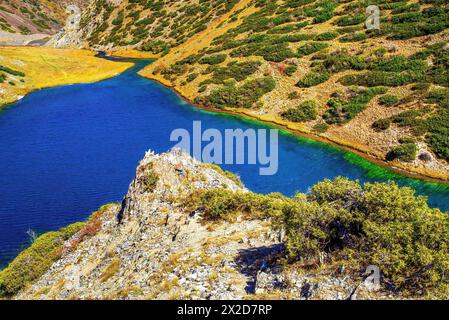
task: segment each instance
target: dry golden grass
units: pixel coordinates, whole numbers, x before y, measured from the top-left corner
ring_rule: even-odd
[[[87,50],[57,49],[38,47],[0,47],[0,64],[25,73],[24,82],[17,82],[15,86],[11,86],[7,81],[0,85],[0,106],[12,102],[33,91],[44,88],[72,84],[94,82],[113,77],[129,68],[134,64],[125,62],[114,62],[95,57],[95,53]]]
[[[101,277],[101,281],[104,282],[105,282],[117,273],[120,268],[120,260],[117,258],[116,257],[106,269],[102,275]]]
[[[221,36],[229,30],[239,25],[240,21],[229,22],[230,17],[239,10],[243,10],[239,15],[239,17],[246,16],[258,10],[252,6],[249,6],[251,2],[250,0],[242,0],[236,4],[232,10],[215,20],[208,29],[196,34],[186,42],[175,48],[170,53],[159,59],[155,63],[148,66],[139,73],[140,75],[157,80],[167,86],[173,86],[174,84],[167,80],[160,74],[154,75],[153,71],[159,68],[167,67],[193,54],[195,54],[202,49],[209,46],[215,38]],[[188,99],[193,99],[197,94],[197,87],[194,85],[201,80],[199,80],[194,83],[183,87],[176,87],[177,91]]]

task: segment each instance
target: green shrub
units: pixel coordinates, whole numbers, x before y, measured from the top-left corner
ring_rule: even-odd
[[[151,163],[147,169],[148,172],[147,173],[144,177],[142,183],[143,181],[143,188],[145,192],[152,193],[155,189],[159,180],[159,178],[157,174],[153,171],[153,166]]]
[[[421,60],[409,58],[401,55],[391,57],[379,59],[373,62],[368,66],[370,70],[382,71],[391,72],[401,72],[405,71],[414,72],[421,75],[425,73],[427,67],[425,62]]]
[[[423,80],[424,76],[413,71],[394,72],[380,71],[373,71],[362,74],[348,75],[343,77],[338,81],[347,86],[353,85],[373,87],[376,86],[401,86],[416,82]]]
[[[214,220],[223,219],[230,220],[241,214],[254,218],[279,216],[283,201],[286,198],[277,194],[265,195],[260,195],[252,193],[234,192],[228,189],[212,189],[190,196],[186,199],[188,209],[201,207],[203,211],[203,218],[207,220]]]
[[[339,37],[339,41],[344,42],[356,42],[365,40],[368,38],[366,34],[361,32],[357,32],[359,33],[349,33],[340,38]]]
[[[312,129],[312,131],[313,131],[317,133],[324,133],[329,129],[329,125],[326,123],[319,123],[315,125],[314,125]]]
[[[338,38],[338,33],[334,32],[325,32],[320,34],[319,34],[314,37],[314,40],[319,41],[329,41],[335,39],[337,36]]]
[[[397,159],[404,162],[412,162],[416,159],[417,153],[417,147],[415,143],[404,143],[394,148],[389,152],[387,156],[387,160],[391,161]]]
[[[395,184],[367,183],[363,188],[357,183],[339,177],[334,181],[327,180],[316,185],[311,190],[307,202],[300,201],[288,204],[283,208],[284,216],[283,226],[286,232],[286,246],[291,259],[299,259],[317,261],[320,254],[325,252],[333,262],[340,261],[355,270],[363,270],[369,265],[375,265],[379,267],[384,277],[383,282],[400,290],[408,290],[414,292],[421,290],[431,290],[448,284],[446,275],[449,270],[449,216],[436,209],[429,208],[424,197],[415,197],[414,191],[409,188],[400,188]]]
[[[416,143],[416,139],[412,137],[402,137],[399,139],[399,143],[403,144],[410,143]]]
[[[390,127],[391,123],[391,120],[389,119],[382,119],[375,121],[372,125],[373,129],[376,131],[382,131],[386,130]]]
[[[286,59],[294,57],[294,53],[293,52],[286,44],[284,44],[280,45],[264,46],[257,51],[257,55],[261,55],[266,61],[278,62],[282,62]]]
[[[242,108],[252,108],[258,100],[265,94],[272,91],[275,88],[276,84],[275,80],[271,77],[264,77],[251,80],[246,82],[242,85],[236,86],[234,82],[227,83],[222,87],[212,91],[209,96],[198,97],[195,101],[198,105],[213,106],[219,108],[229,107]]]
[[[255,73],[260,67],[261,63],[257,61],[250,61],[246,62],[240,62],[242,63],[231,62],[225,67],[221,67],[215,66],[207,70],[208,72],[213,70],[213,74],[211,78],[202,82],[201,85],[206,85],[210,83],[218,84],[222,84],[228,79],[232,78],[240,82],[244,80],[249,76]]]
[[[285,68],[285,74],[289,76],[291,76],[297,71],[298,67],[299,66],[291,64],[289,65]]]
[[[227,56],[224,54],[219,54],[217,55],[207,56],[199,60],[199,63],[203,64],[207,64],[212,65],[219,64],[225,61]]]
[[[392,121],[402,127],[414,127],[420,120],[418,118],[424,114],[418,110],[409,110],[400,113],[392,117]]]
[[[170,51],[170,45],[163,41],[159,40],[160,41],[150,41],[143,44],[142,43],[141,50],[153,53],[154,54],[166,53],[169,49]]]
[[[303,88],[307,88],[315,86],[325,82],[330,78],[331,74],[325,71],[320,73],[313,72],[306,74],[297,84],[298,87]]]
[[[199,191],[185,198],[186,211],[190,212],[202,208],[203,219],[213,222],[219,220],[233,220],[238,216],[250,219],[271,218],[275,227],[285,230],[284,241],[290,263],[298,260],[312,268],[318,265],[321,257],[325,257],[325,262],[344,264],[348,270],[358,274],[370,265],[377,265],[382,272],[384,288],[419,294],[436,292],[448,285],[449,280],[446,276],[449,271],[449,214],[428,207],[425,197],[417,197],[412,189],[399,187],[394,183],[368,183],[363,186],[356,182],[343,178],[338,178],[333,181],[326,180],[315,185],[307,195],[298,194],[291,199],[278,194],[260,195],[249,192],[235,192],[225,189]]]
[[[434,153],[440,157],[449,161],[449,109],[440,108],[436,113],[426,120],[426,127],[429,133],[427,138],[428,142],[432,149]]]
[[[323,118],[328,124],[340,124],[348,122],[365,109],[367,105],[376,95],[380,94],[385,93],[386,89],[382,87],[376,87],[367,89],[361,88],[353,88],[353,94],[348,97],[335,97],[330,99],[327,103],[329,109],[324,113]]]
[[[394,95],[387,94],[380,97],[379,100],[380,105],[388,106],[392,106],[398,103],[399,102],[399,98],[398,97]]]
[[[334,22],[339,26],[347,26],[356,25],[365,22],[366,18],[364,15],[349,15],[345,16],[339,18]]]
[[[415,83],[417,84],[413,85],[411,89],[414,91],[416,91],[427,92],[430,88],[430,83]]]
[[[328,44],[324,42],[311,42],[307,43],[298,48],[297,56],[300,57],[302,57],[322,50],[328,47]]]
[[[198,74],[196,73],[192,73],[190,74],[189,74],[186,80],[187,82],[191,82],[197,78],[198,76]]]
[[[14,76],[25,77],[25,73],[15,70],[12,69],[5,66],[0,65],[0,71],[2,71]]]
[[[10,296],[16,294],[28,284],[42,276],[54,262],[60,258],[62,254],[64,241],[68,240],[84,226],[84,223],[76,223],[61,229],[59,231],[46,233],[37,238],[29,248],[21,252],[13,262],[11,262],[7,268],[0,272],[0,296]]]
[[[282,113],[282,117],[290,121],[295,122],[304,122],[308,121],[315,120],[317,116],[317,103],[312,100],[308,100],[303,102],[296,108],[291,108]]]
[[[366,64],[363,58],[349,54],[346,50],[343,50],[338,52],[331,55],[327,55],[324,59],[322,63],[322,69],[330,71],[336,73],[347,70],[363,70],[366,68]]]
[[[293,91],[288,94],[288,99],[293,100],[299,99],[300,97],[299,93],[297,91]]]
[[[427,72],[427,81],[432,82],[438,85],[442,86],[449,87],[449,51],[445,46],[448,44],[443,42],[444,43],[438,43],[431,46],[428,50],[432,55],[432,65]]]

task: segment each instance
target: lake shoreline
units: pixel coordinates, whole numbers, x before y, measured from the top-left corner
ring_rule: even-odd
[[[230,109],[231,108],[220,109],[209,106],[208,107],[195,104],[192,100],[177,89],[177,88],[167,81],[158,77],[154,77],[143,75],[139,72],[136,73],[145,78],[156,82],[171,90],[179,97],[188,103],[194,108],[206,111],[225,114],[259,122],[265,125],[270,125],[287,132],[293,135],[331,145],[347,152],[351,152],[363,158],[371,163],[388,170],[406,177],[423,180],[429,182],[449,185],[449,179],[437,172],[433,173],[427,172],[423,172],[418,169],[413,169],[397,162],[392,165],[374,154],[350,144],[339,141],[330,137],[315,134],[290,127],[286,124],[270,119],[265,119],[243,111]],[[34,92],[60,86],[93,83],[99,82],[113,78],[132,68],[135,64],[134,63],[118,74],[105,76],[93,81],[81,82],[45,87],[31,90],[24,96],[17,100],[5,103],[0,105],[0,111],[5,109],[24,98],[27,95]],[[120,54],[115,56],[113,52],[108,52],[107,56],[125,59],[136,59]]]
[[[106,76],[98,80],[83,82],[70,83],[66,84],[51,86],[33,89],[32,89],[23,96],[13,101],[7,102],[3,104],[0,104],[0,111],[1,111],[10,107],[16,103],[20,101],[30,94],[40,91],[57,87],[66,86],[85,84],[89,84],[96,83],[107,80],[111,79],[118,76],[124,72],[128,71],[129,69],[133,67],[132,65],[125,70],[118,74],[109,76]]]
[[[449,185],[449,179],[440,175],[439,173],[424,173],[419,170],[413,170],[399,163],[392,165],[375,155],[366,151],[359,149],[352,145],[343,143],[337,140],[334,140],[328,137],[316,135],[315,134],[291,128],[287,125],[272,120],[268,120],[237,110],[231,110],[230,108],[222,109],[197,105],[181,92],[174,86],[167,82],[155,77],[144,76],[139,73],[138,74],[145,78],[152,80],[171,90],[179,97],[197,109],[217,113],[221,113],[259,122],[266,125],[270,125],[296,136],[316,141],[336,147],[344,151],[353,153],[378,166],[393,172],[409,178],[422,180],[428,182]]]
[[[61,49],[37,47],[23,46],[19,47],[15,46],[0,46],[0,57],[3,52],[8,59],[8,51],[14,49],[19,51],[14,59],[21,62],[27,67],[31,64],[29,56],[33,55],[41,58],[40,65],[35,65],[32,69],[33,73],[27,81],[31,81],[32,87],[26,84],[17,91],[5,92],[4,101],[0,101],[0,111],[21,100],[31,93],[47,89],[61,86],[94,83],[104,81],[115,77],[135,66],[135,62],[121,62],[112,68],[112,62],[104,63],[103,59],[96,57],[97,53],[96,51],[85,49]],[[53,80],[41,81],[41,79],[34,79],[36,70],[40,73],[54,69],[59,74],[53,74],[49,73],[47,78],[53,78]],[[65,58],[66,64],[56,65],[52,60],[59,56]],[[80,69],[81,71],[73,75],[73,67],[84,61],[84,67]],[[43,70],[35,69],[43,65],[47,67]],[[27,77],[30,70],[23,70]]]

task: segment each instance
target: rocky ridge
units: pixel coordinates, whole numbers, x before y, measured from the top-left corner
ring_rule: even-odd
[[[278,258],[284,256],[281,231],[273,231],[269,220],[238,218],[232,222],[208,223],[202,220],[202,210],[189,212],[179,199],[185,199],[196,190],[221,188],[236,191],[247,192],[244,188],[218,168],[200,163],[179,151],[175,150],[158,156],[149,151],[137,169],[137,173],[122,204],[109,205],[100,210],[96,217],[100,223],[95,228],[95,235],[88,237],[81,231],[65,242],[62,257],[37,281],[14,298],[21,299],[246,299],[269,298],[310,299],[387,298],[384,294],[370,292],[360,279],[353,279],[340,270],[333,274],[282,267],[278,262]]]

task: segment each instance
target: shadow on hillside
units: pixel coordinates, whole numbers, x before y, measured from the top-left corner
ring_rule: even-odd
[[[238,256],[235,260],[238,266],[239,271],[244,275],[249,278],[245,291],[249,294],[254,294],[256,285],[257,275],[259,271],[264,271],[269,268],[271,269],[277,266],[272,264],[276,257],[284,252],[285,248],[283,244],[276,244],[271,246],[265,246],[254,248],[240,250]]]

